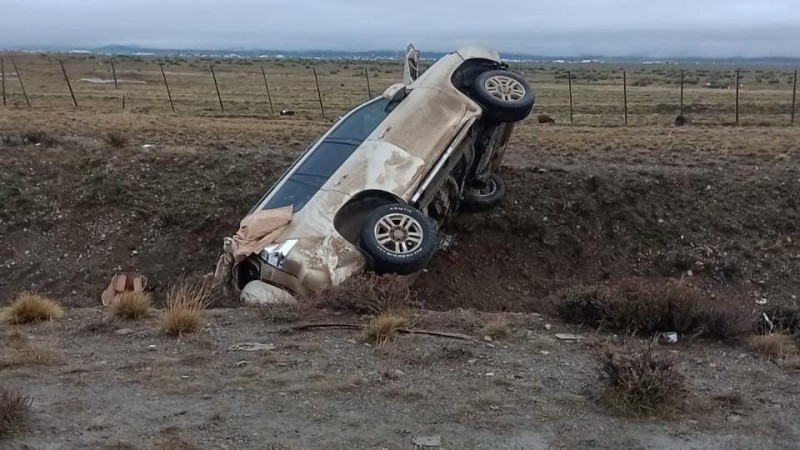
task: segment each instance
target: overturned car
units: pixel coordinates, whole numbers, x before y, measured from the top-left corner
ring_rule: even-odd
[[[493,171],[499,164],[515,123],[528,117],[534,104],[534,94],[526,79],[508,69],[495,51],[478,48],[464,48],[440,58],[422,74],[418,74],[418,52],[409,45],[403,82],[391,86],[379,97],[366,102],[343,116],[318,140],[302,154],[248,214],[235,238],[228,239],[216,273],[230,279],[238,290],[255,284],[260,295],[287,296],[286,292],[304,295],[341,283],[349,277],[367,270],[382,273],[410,274],[422,269],[437,248],[443,222],[459,210],[480,211],[495,207],[505,195],[504,183]]]

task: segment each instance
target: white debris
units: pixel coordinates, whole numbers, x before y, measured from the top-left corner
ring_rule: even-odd
[[[567,341],[576,341],[582,339],[582,337],[574,334],[565,334],[559,333],[555,335],[556,339]]]
[[[433,435],[431,436],[417,436],[412,439],[413,444],[420,447],[437,447],[441,446],[442,439],[440,435]]]

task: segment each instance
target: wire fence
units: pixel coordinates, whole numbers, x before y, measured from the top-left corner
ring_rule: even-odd
[[[0,58],[0,90],[5,108],[58,109],[67,107],[98,112],[167,113],[197,115],[252,116],[300,115],[310,118],[332,119],[375,95],[374,87],[400,81],[402,66],[396,62],[297,60],[238,61],[207,59],[104,58],[95,56],[43,55],[7,55]],[[538,93],[535,118],[540,122],[604,126],[701,123],[707,124],[779,125],[795,123],[798,70],[789,71],[771,67],[738,69],[661,66],[617,68],[599,64],[580,66],[558,65],[514,64],[511,69],[527,76]]]

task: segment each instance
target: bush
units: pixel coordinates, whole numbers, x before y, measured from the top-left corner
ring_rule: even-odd
[[[48,298],[35,294],[22,294],[8,307],[2,313],[2,322],[11,325],[25,324],[34,322],[55,320],[63,316],[63,310],[56,302]]]
[[[152,298],[150,294],[145,292],[124,292],[117,297],[111,304],[110,309],[112,314],[117,317],[125,319],[130,319],[134,320],[148,316],[152,302]]]
[[[566,290],[561,293],[558,308],[559,315],[563,321],[628,333],[645,334],[674,331],[684,335],[722,339],[738,336],[744,333],[746,329],[745,322],[740,314],[731,307],[721,303],[713,303],[700,291],[684,283],[673,281],[630,280],[622,283],[612,289],[604,286],[583,286]]]
[[[396,275],[380,275],[372,273],[369,273],[350,278],[342,284],[329,289],[317,295],[316,303],[323,306],[346,310],[361,314],[371,314],[375,315],[385,312],[405,311],[415,303],[415,297],[412,292],[408,281]]]
[[[685,380],[675,367],[674,361],[653,353],[652,347],[634,349],[626,352],[607,352],[603,361],[602,371],[609,381],[609,386],[605,398],[611,407],[622,412],[635,415],[669,415],[679,411],[686,396]]]
[[[119,132],[112,131],[107,134],[106,138],[106,142],[111,146],[117,148],[122,148],[127,144],[128,140],[127,136]]]
[[[411,321],[403,314],[395,312],[383,312],[372,319],[367,326],[365,333],[367,341],[379,347],[394,343],[397,337],[399,329],[409,326]]]
[[[203,324],[203,313],[213,300],[214,288],[208,280],[198,280],[194,281],[182,278],[171,287],[167,295],[163,326],[167,334],[180,336],[186,333],[192,333],[198,331]]]

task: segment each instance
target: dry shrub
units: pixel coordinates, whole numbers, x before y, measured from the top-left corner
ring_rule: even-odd
[[[110,131],[106,136],[106,142],[111,146],[116,148],[120,148],[124,147],[127,143],[128,139],[126,135],[120,132],[114,131]]]
[[[680,410],[687,393],[684,377],[677,371],[674,361],[664,356],[655,354],[651,346],[644,348],[638,347],[621,352],[608,351],[603,361],[602,371],[609,381],[609,387],[604,398],[612,408],[628,414],[639,415],[670,415]]]
[[[110,309],[111,313],[116,317],[134,320],[148,316],[152,302],[152,298],[150,294],[146,292],[124,292],[117,297],[111,304]]]
[[[760,315],[756,324],[756,331],[763,334],[772,332],[774,330],[781,330],[786,333],[792,334],[796,334],[800,333],[800,309],[796,308],[776,307],[765,311]],[[765,315],[769,320],[765,320]]]
[[[490,337],[494,339],[508,338],[511,334],[511,330],[509,320],[505,315],[497,315],[486,322],[481,331],[481,335]]]
[[[207,280],[191,280],[182,278],[170,287],[167,295],[163,326],[168,334],[180,336],[186,333],[192,333],[198,331],[203,324],[204,312],[213,299],[214,291],[212,283]]]
[[[371,314],[375,315],[389,311],[405,311],[415,303],[415,297],[410,288],[408,281],[396,275],[386,274],[382,275],[371,273],[367,273],[349,279],[342,284],[329,289],[317,295],[316,303],[323,306],[352,311],[361,314]]]
[[[44,131],[38,130],[29,130],[22,133],[20,137],[23,143],[30,144],[39,144],[45,146],[53,146],[58,144],[59,140],[55,137]]]
[[[30,397],[24,394],[10,390],[4,387],[0,387],[0,436],[21,431],[30,417],[30,410],[32,405],[32,401]]]
[[[720,339],[725,339],[741,335],[747,328],[740,312],[725,304],[713,302],[702,292],[684,283],[672,280],[661,281],[639,280],[630,280],[611,288],[604,286],[582,286],[561,291],[558,312],[563,321],[628,333],[649,334],[660,332],[675,331],[682,335]]]
[[[4,346],[2,359],[0,361],[0,368],[11,368],[29,365],[49,364],[54,362],[57,358],[53,352],[33,342],[26,336],[17,329],[11,331],[7,334],[8,344]]]
[[[14,325],[24,324],[41,321],[48,321],[57,319],[63,317],[63,310],[54,300],[35,294],[27,294],[22,294],[8,307],[2,312],[2,321],[7,324]]]
[[[371,320],[367,326],[365,333],[367,341],[379,347],[396,342],[399,329],[410,326],[410,322],[407,316],[401,313],[393,312],[385,312],[378,315]]]
[[[270,324],[283,324],[295,322],[299,320],[301,316],[301,312],[298,304],[280,303],[275,304],[266,304],[258,306],[258,311],[261,317]]]
[[[769,334],[752,336],[747,342],[752,350],[757,351],[767,356],[771,359],[782,359],[792,357],[798,355],[798,347],[793,337],[787,334],[779,333],[773,333]]]

